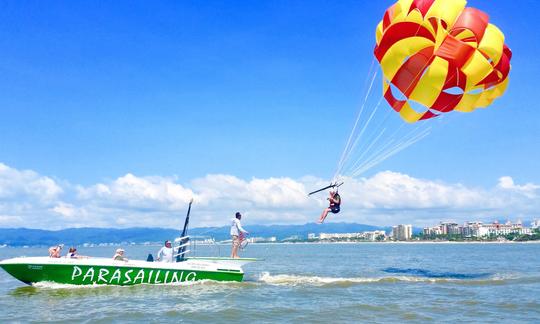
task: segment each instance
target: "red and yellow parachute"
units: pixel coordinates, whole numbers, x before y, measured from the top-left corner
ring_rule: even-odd
[[[405,121],[410,122],[432,118],[442,113],[453,111],[470,112],[477,108],[488,106],[496,98],[502,95],[507,87],[510,68],[511,51],[504,43],[504,34],[495,26],[488,23],[489,17],[482,11],[465,6],[466,0],[399,0],[385,12],[383,20],[379,24],[376,31],[376,45],[374,53],[381,66],[383,73],[383,95],[393,109],[397,111]],[[419,113],[411,105],[410,100],[419,103],[427,109]],[[393,87],[399,90],[404,98],[397,98],[392,92]]]

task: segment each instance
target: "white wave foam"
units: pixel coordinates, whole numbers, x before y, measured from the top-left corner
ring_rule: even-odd
[[[134,285],[123,285],[125,286],[117,285],[100,284],[84,285],[64,284],[52,282],[45,281],[43,282],[33,283],[32,286],[37,288],[52,289],[83,289],[94,288],[115,287],[128,288],[132,287],[147,286],[187,286],[210,285],[234,285],[243,284],[242,282],[226,281],[219,281],[213,280],[205,279],[203,280],[180,282],[161,284],[148,284],[146,283]]]
[[[414,276],[392,276],[370,277],[328,277],[304,275],[299,275],[279,274],[273,275],[268,272],[262,272],[255,282],[272,285],[295,286],[348,286],[358,284],[383,283],[396,283],[401,282],[441,284],[448,283],[470,285],[485,285],[513,283],[514,282],[535,283],[540,282],[540,277],[522,277],[515,274],[497,274],[488,278],[478,279],[433,278],[420,277]],[[51,282],[41,282],[32,284],[34,287],[52,289],[82,289],[106,287],[120,287],[125,288],[139,286],[175,286],[224,285],[243,285],[256,283],[252,281],[234,282],[207,280],[201,280],[197,281],[150,285],[146,284],[131,286],[105,285],[79,285],[63,284]]]
[[[305,285],[312,286],[341,285],[366,284],[373,283],[393,283],[400,282],[423,283],[447,283],[475,285],[490,284],[499,284],[520,279],[513,275],[498,275],[483,279],[467,279],[445,278],[431,278],[412,276],[393,276],[371,277],[351,277],[347,278],[339,277],[327,277],[313,276],[291,275],[283,274],[273,275],[267,272],[263,272],[259,277],[258,281],[268,284],[275,285],[279,285],[300,286]]]
[[[32,286],[37,288],[54,289],[78,289],[85,288],[85,289],[92,288],[96,288],[103,287],[106,285],[82,285],[64,284],[52,282],[44,281],[42,282],[33,283]]]
[[[268,272],[264,272],[259,276],[259,281],[270,284],[279,285],[312,285],[317,286],[337,284],[337,285],[342,284],[369,283],[373,282],[398,281],[416,280],[420,278],[394,277],[354,277],[350,278],[334,277],[305,276],[297,275],[286,275],[288,274],[272,275]]]

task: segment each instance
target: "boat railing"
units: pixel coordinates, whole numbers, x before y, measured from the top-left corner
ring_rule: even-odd
[[[175,246],[173,251],[177,252],[173,257],[175,258],[176,262],[184,261],[185,259],[185,255],[191,251],[187,248],[189,247],[191,243],[190,237],[191,236],[187,235],[175,239],[174,241],[176,246]]]
[[[189,245],[192,243],[189,242],[179,245],[176,247],[177,249],[189,246]]]
[[[174,257],[182,256],[190,252],[192,250],[186,250],[184,251],[174,255]]]
[[[183,242],[184,241],[188,241],[190,238],[189,234],[188,236],[179,237],[174,240],[175,243]]]

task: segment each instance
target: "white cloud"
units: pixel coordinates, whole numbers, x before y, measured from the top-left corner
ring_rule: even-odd
[[[64,217],[69,219],[77,216],[77,208],[73,205],[62,202],[59,202],[57,205],[50,209],[50,211],[54,212]]]
[[[522,194],[530,198],[535,198],[538,194],[538,189],[540,189],[540,186],[530,183],[523,185],[516,185],[511,177],[507,176],[499,177],[498,187],[501,189],[511,191]]]
[[[446,209],[451,211],[500,208],[501,202],[495,197],[490,194],[488,190],[476,188],[469,188],[461,184],[447,184],[442,182],[416,178],[396,172],[386,171],[375,174],[372,178],[352,179],[347,179],[343,190],[350,190],[352,202],[358,208],[370,210],[374,209],[381,210],[419,210]]]
[[[49,220],[52,219],[52,214],[51,209],[60,202],[60,197],[64,194],[64,190],[61,185],[51,178],[39,174],[30,170],[19,170],[0,163],[0,227],[37,227],[46,228],[50,226]],[[51,228],[56,228],[59,226],[54,226]]]
[[[215,201],[220,201],[223,206],[228,206],[232,207],[236,206],[240,203],[244,207],[275,208],[279,209],[286,208],[296,209],[306,207],[309,203],[304,184],[289,178],[276,178],[262,179],[254,178],[250,181],[245,181],[230,175],[209,175],[203,178],[194,180],[192,183],[194,190],[199,193],[198,199],[200,203],[208,206],[212,205]]]
[[[183,209],[190,199],[195,196],[192,190],[184,188],[182,185],[175,183],[174,178],[152,177],[137,177],[131,174],[128,174],[115,180],[108,184],[97,184],[88,188],[78,187],[78,197],[84,201],[89,201],[94,204],[127,209],[171,210],[176,210]]]
[[[62,192],[62,188],[52,179],[48,177],[42,176],[31,170],[23,170],[21,171],[10,167],[0,162],[0,200],[8,199],[9,200],[22,198],[37,199],[43,202],[48,202],[56,199]]]
[[[245,180],[231,175],[215,174],[196,179],[181,185],[175,177],[144,176],[140,177],[129,173],[116,179],[85,187],[59,183],[50,178],[29,170],[22,171],[0,164],[0,227],[16,227],[20,226],[50,229],[87,226],[100,227],[131,227],[136,226],[169,227],[181,227],[185,210],[190,199],[194,197],[193,226],[204,226],[225,225],[236,211],[243,212],[245,224],[299,224],[316,221],[323,207],[327,205],[325,191],[308,197],[307,192],[325,186],[327,181],[311,176],[295,179],[285,177],[264,179],[256,178]],[[343,200],[342,213],[329,216],[329,221],[343,221],[382,225],[409,223],[419,226],[435,224],[442,220],[462,221],[479,219],[488,221],[496,218],[525,219],[537,218],[540,209],[539,186],[531,183],[519,185],[509,176],[501,177],[494,188],[477,188],[431,180],[417,178],[401,173],[385,171],[368,178],[346,179],[340,190]]]

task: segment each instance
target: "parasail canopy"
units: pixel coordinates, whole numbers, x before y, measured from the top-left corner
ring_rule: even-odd
[[[376,45],[374,51],[374,59],[366,80],[366,94],[358,113],[333,177],[333,183],[348,177],[356,177],[429,135],[431,128],[448,118],[432,119],[437,116],[451,116],[450,111],[469,112],[482,107],[487,107],[506,90],[512,53],[506,44],[504,34],[494,25],[489,23],[489,16],[482,11],[466,6],[466,0],[400,0],[387,9],[376,29]],[[369,99],[374,82],[378,77],[379,69],[374,65],[378,61],[382,74],[382,94],[373,105]],[[393,109],[378,109],[385,100]],[[431,122],[416,122],[432,118]]]
[[[503,94],[507,86],[510,67],[511,51],[504,43],[504,34],[494,25],[489,23],[489,16],[480,10],[468,7],[465,0],[399,0],[386,11],[376,30],[376,45],[374,53],[381,66],[383,75],[383,96],[390,105],[406,121],[411,123],[431,118],[450,111],[470,112],[477,108],[489,106],[492,101]],[[423,107],[424,111],[418,111],[418,107]]]

